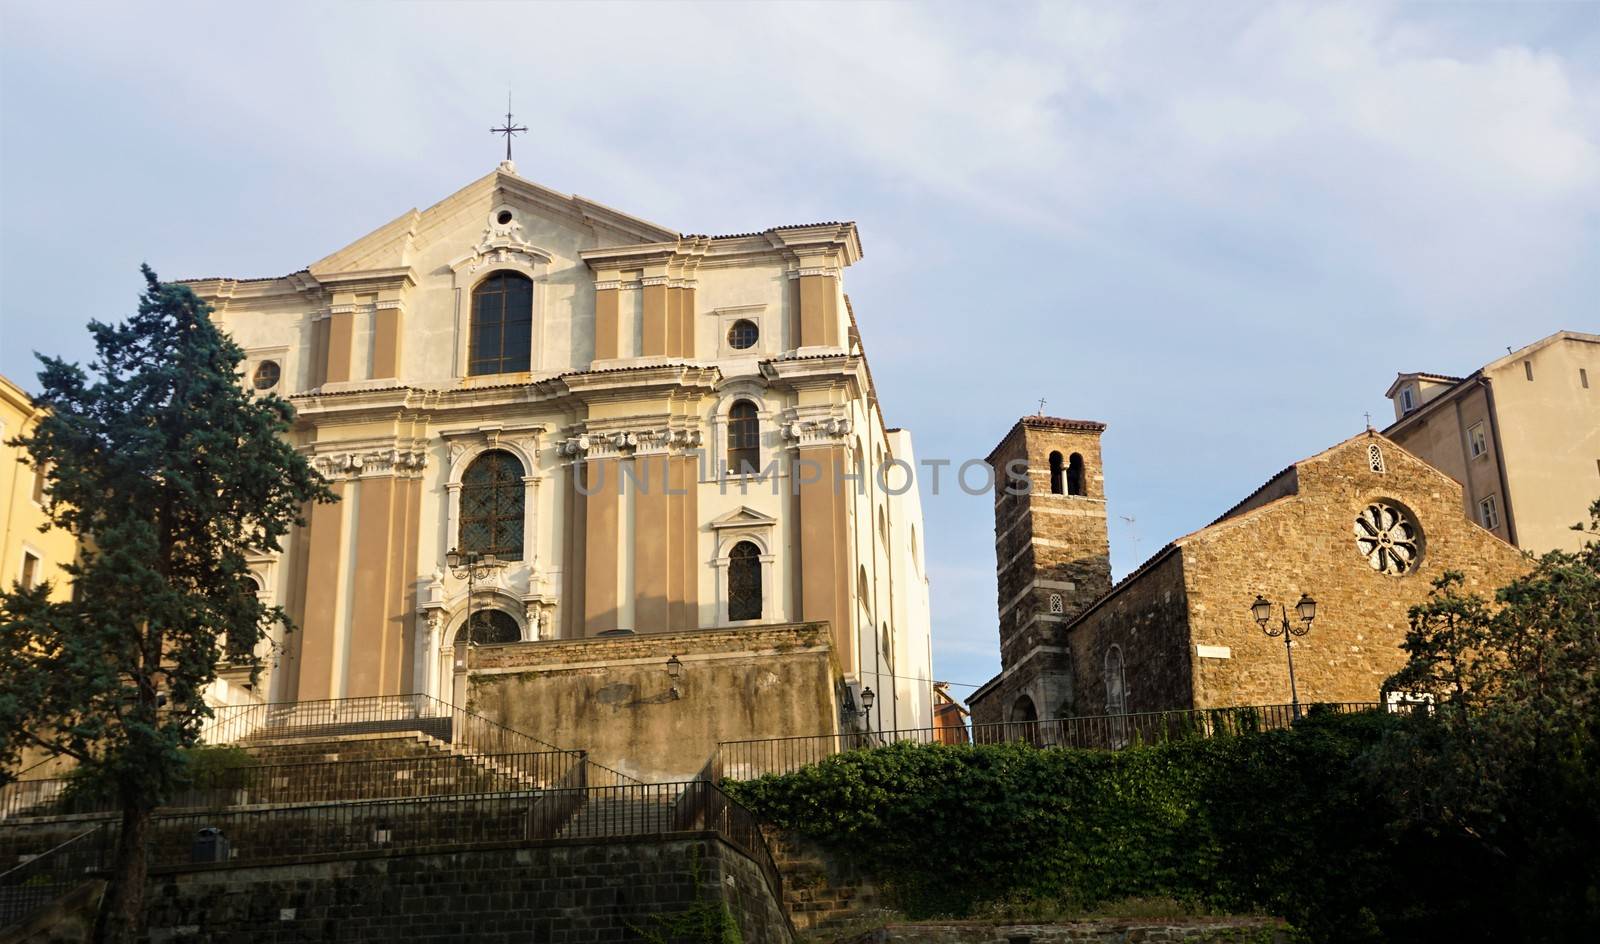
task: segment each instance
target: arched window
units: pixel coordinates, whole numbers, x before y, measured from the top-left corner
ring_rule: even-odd
[[[1064,494],[1063,479],[1063,457],[1059,451],[1053,451],[1049,457],[1050,479],[1050,494]]]
[[[460,529],[458,546],[462,550],[494,555],[502,560],[522,560],[525,492],[523,465],[514,455],[502,450],[491,450],[477,457],[463,474],[460,495]]]
[[[1073,453],[1070,458],[1067,469],[1067,491],[1068,495],[1082,496],[1086,494],[1085,488],[1084,463],[1081,454]]]
[[[459,647],[469,644],[480,645],[490,645],[517,642],[521,640],[521,630],[515,618],[501,610],[488,609],[475,611],[468,622],[464,623],[455,635],[455,645]]]
[[[753,474],[759,472],[760,453],[759,436],[759,421],[755,404],[748,400],[739,400],[733,404],[729,414],[727,435],[728,471],[732,474]]]
[[[529,371],[531,353],[533,284],[530,279],[519,273],[500,270],[483,280],[473,291],[470,330],[468,375],[486,375]]]
[[[881,644],[886,666],[891,674],[894,670],[894,639],[893,632],[886,622],[882,627],[882,635]]]
[[[762,617],[762,585],[760,551],[754,543],[742,540],[732,548],[729,554],[728,579],[728,612],[730,621],[755,620]]]
[[[1114,645],[1107,650],[1104,661],[1106,697],[1105,714],[1110,715],[1122,715],[1127,713],[1127,703],[1125,687],[1123,658],[1120,646]]]

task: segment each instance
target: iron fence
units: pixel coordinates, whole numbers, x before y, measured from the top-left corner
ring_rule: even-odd
[[[377,696],[311,701],[224,706],[214,709],[212,718],[199,737],[203,743],[248,745],[262,740],[296,737],[311,738],[359,734],[420,733],[479,754],[562,752],[589,766],[588,779],[591,785],[639,784],[639,780],[588,759],[582,752],[568,750],[428,695],[416,694]]]
[[[37,910],[53,902],[93,876],[108,859],[110,830],[103,826],[96,826],[39,855],[0,874],[0,931],[21,923]]]
[[[975,724],[969,729],[970,743],[980,745],[1022,741],[1040,747],[1065,747],[1115,750],[1131,746],[1165,743],[1178,740],[1224,736],[1289,727],[1298,716],[1292,704],[1078,717],[1040,721]],[[846,751],[874,748],[893,743],[949,743],[950,731],[946,726],[882,731],[720,742],[710,766],[711,780],[745,780],[771,774],[787,774]],[[1300,714],[1315,712],[1349,713],[1379,709],[1378,703],[1325,703],[1299,708]]]
[[[459,794],[476,794],[587,786],[588,765],[570,752],[549,751],[517,754],[440,754],[412,757],[296,763],[271,763],[223,769],[207,774],[206,781],[175,794],[163,806],[168,809],[195,808],[216,809],[234,806],[307,803],[340,800],[397,799]],[[21,816],[113,813],[120,809],[114,797],[70,789],[70,779],[13,782],[0,787],[0,821]]]

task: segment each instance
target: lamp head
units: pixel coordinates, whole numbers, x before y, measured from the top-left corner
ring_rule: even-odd
[[[461,555],[458,549],[452,548],[446,552],[446,562],[448,567],[455,569],[461,567]]]
[[[1303,593],[1297,604],[1297,611],[1300,618],[1307,623],[1310,623],[1316,615],[1317,605],[1316,601],[1307,594]]]
[[[1259,593],[1250,607],[1254,619],[1263,627],[1267,624],[1271,617],[1272,604]]]
[[[860,697],[864,710],[870,711],[875,699],[875,694],[869,686],[863,689]]]
[[[683,670],[683,664],[675,654],[669,658],[666,664],[666,669],[671,679],[675,682],[681,677]]]

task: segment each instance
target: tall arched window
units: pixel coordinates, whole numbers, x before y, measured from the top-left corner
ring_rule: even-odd
[[[1121,715],[1127,713],[1127,707],[1122,650],[1116,645],[1112,645],[1106,653],[1104,662],[1105,672],[1106,704],[1105,711],[1106,715]]]
[[[499,271],[487,277],[473,290],[468,365],[468,375],[485,375],[529,371],[531,358],[532,306],[533,286],[531,280],[518,272]]]
[[[1073,453],[1070,458],[1067,469],[1067,491],[1068,495],[1082,496],[1086,494],[1085,486],[1084,463],[1081,454]]]
[[[760,551],[754,543],[742,540],[732,548],[729,554],[728,579],[728,612],[730,621],[754,620],[762,617],[762,585]]]
[[[522,561],[525,502],[524,470],[520,461],[510,453],[502,450],[490,450],[477,457],[463,474],[460,495],[460,529],[458,546],[462,550],[494,555],[503,560]]]
[[[1050,479],[1050,494],[1064,494],[1063,479],[1063,457],[1059,451],[1053,451],[1049,457]]]
[[[476,645],[490,645],[517,642],[521,640],[521,630],[516,620],[508,614],[499,610],[487,609],[474,612],[468,624],[464,623],[455,635],[455,645],[459,647],[470,643]]]
[[[754,403],[748,400],[739,400],[733,404],[729,414],[727,435],[728,471],[732,474],[753,474],[760,472],[759,422],[757,409]]]

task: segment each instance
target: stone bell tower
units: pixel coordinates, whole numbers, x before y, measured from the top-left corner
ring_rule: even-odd
[[[1104,423],[1035,415],[1019,420],[987,459],[995,474],[995,540],[1002,674],[971,699],[974,722],[1026,720],[1030,710],[1040,719],[1058,717],[1070,710],[1072,698],[1071,666],[1062,634],[1067,623],[1111,588],[1108,531],[1100,446]]]

